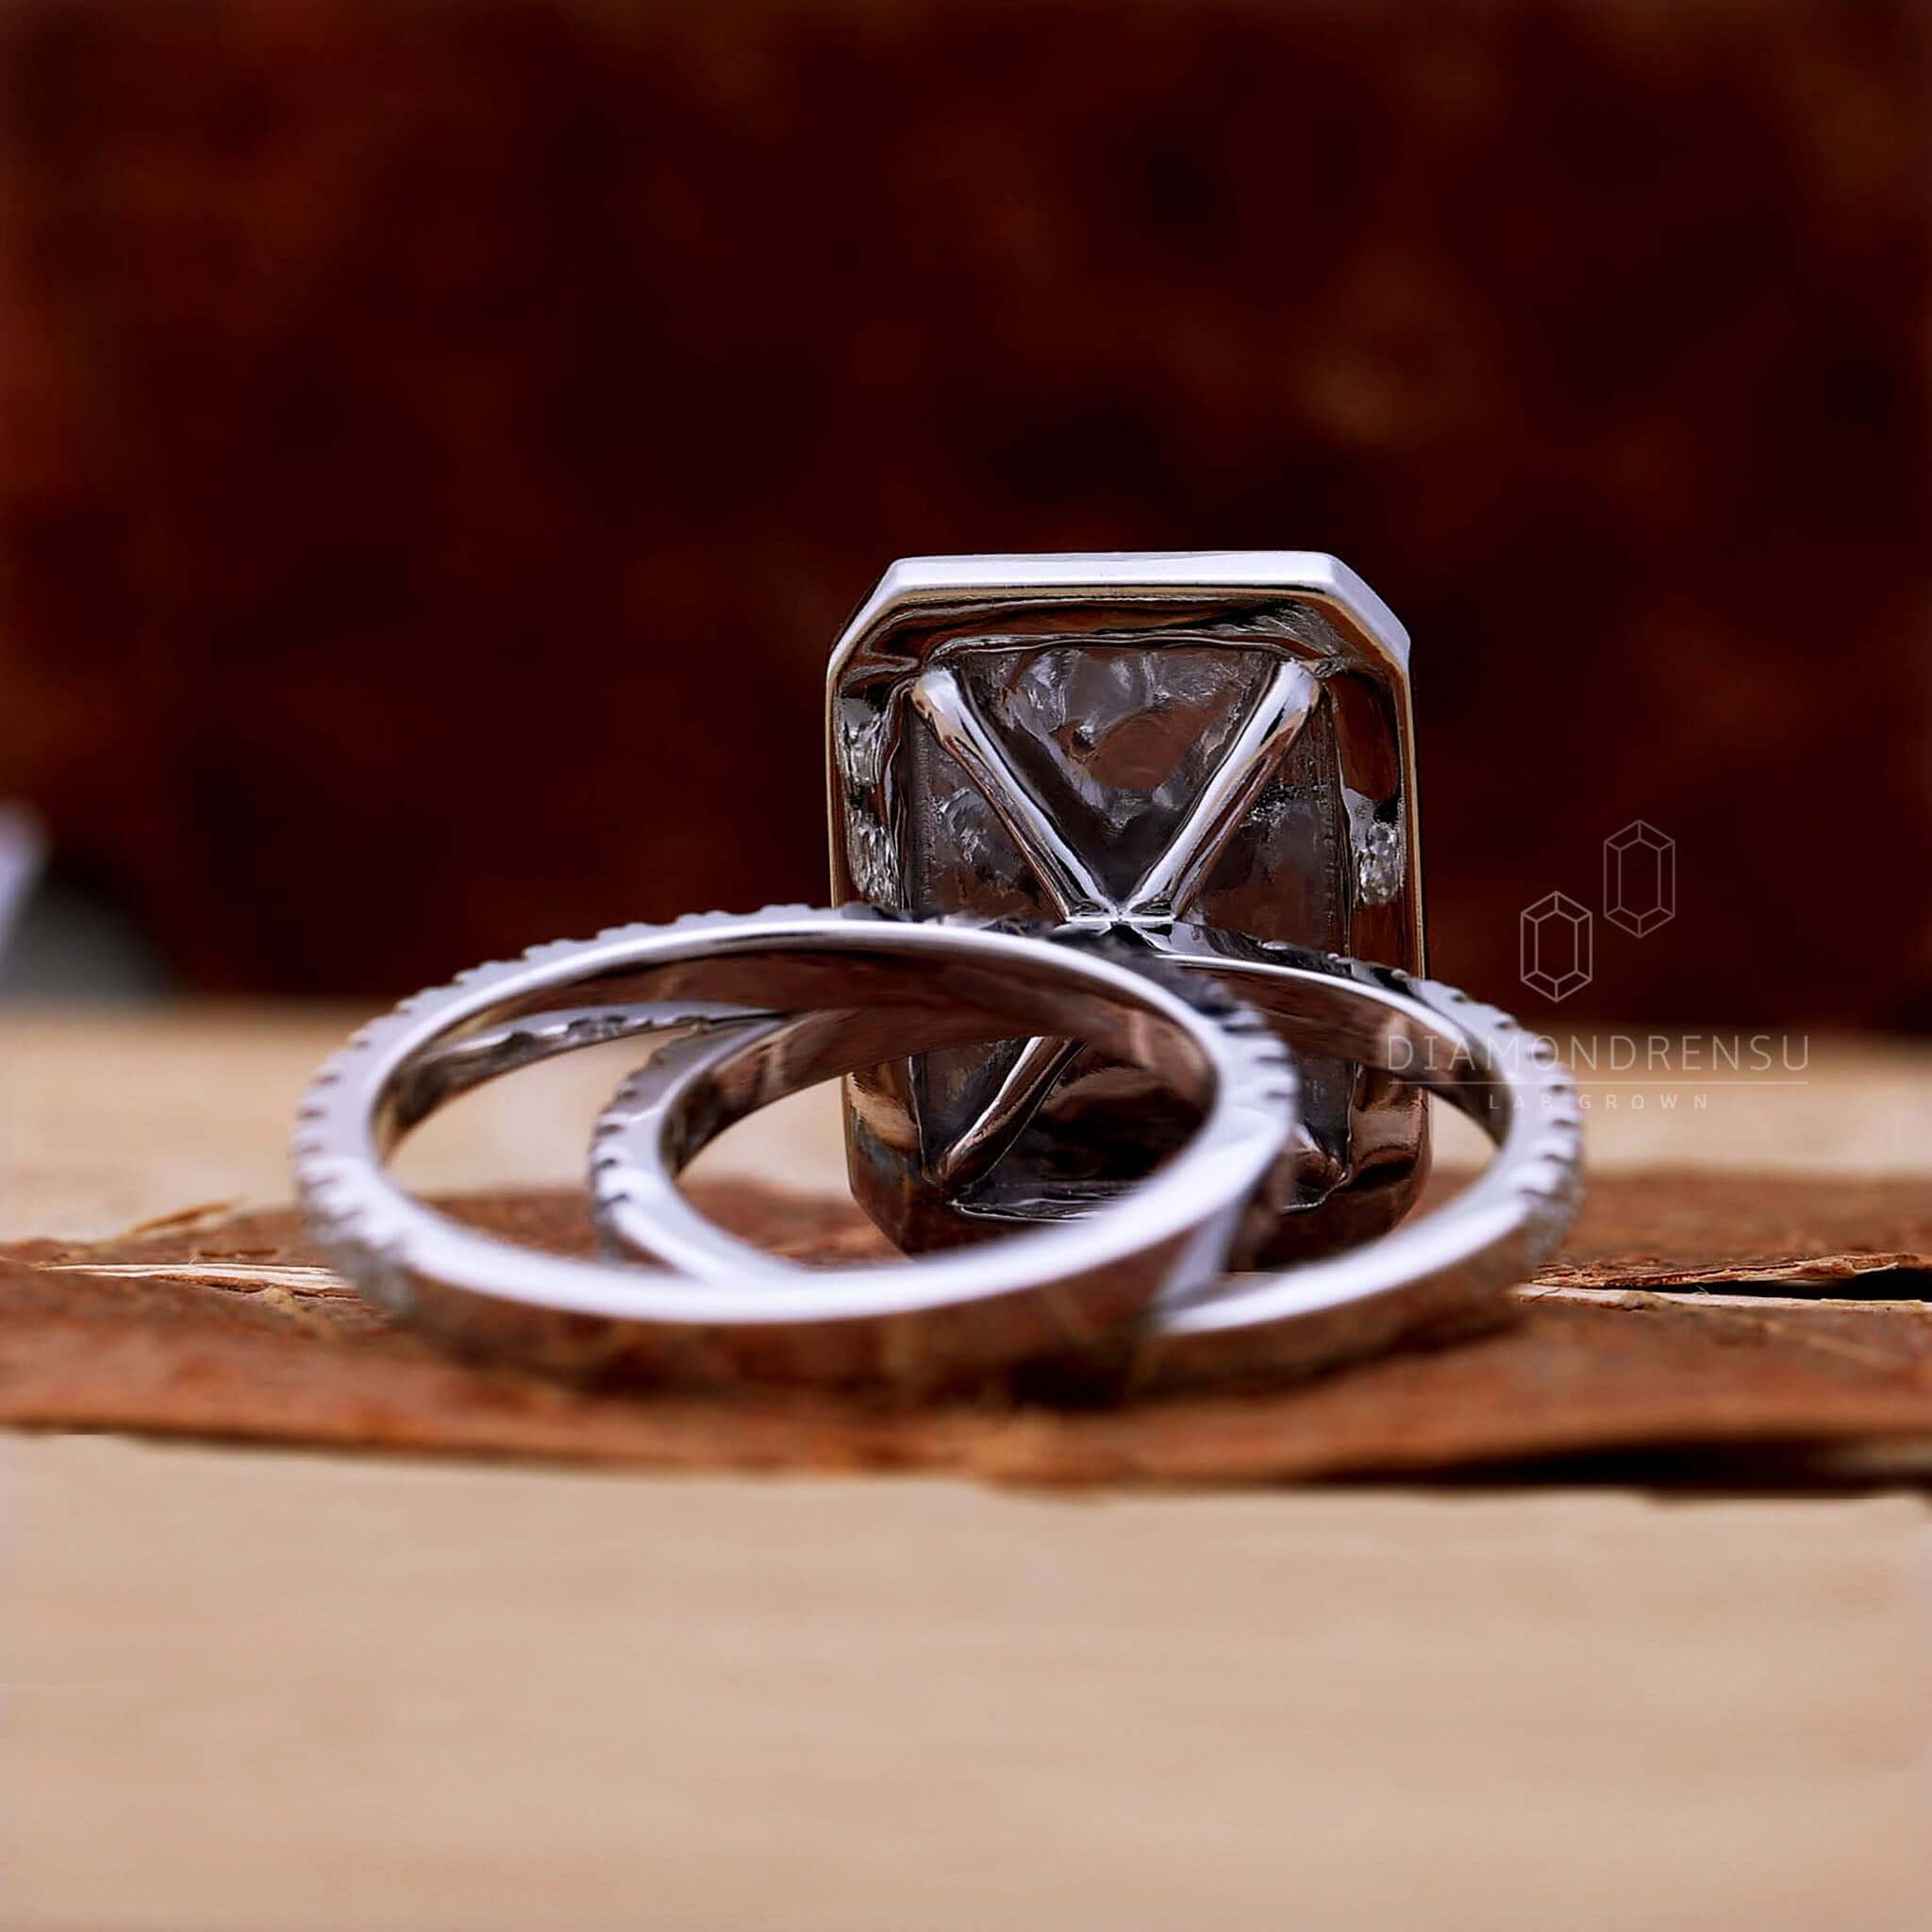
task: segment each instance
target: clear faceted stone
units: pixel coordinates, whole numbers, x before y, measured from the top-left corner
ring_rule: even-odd
[[[1105,645],[1084,641],[971,650],[950,660],[968,703],[1005,760],[1108,893],[1124,903],[1173,841],[1269,684],[1279,659],[1274,650],[1221,644]],[[1341,793],[1332,720],[1320,701],[1191,900],[1174,913],[1192,922],[1341,951],[1346,943]],[[1048,921],[1056,914],[1032,867],[978,786],[910,707],[905,707],[897,777],[906,807],[907,899],[914,908]],[[1111,1106],[1173,1110],[1158,1087],[1128,1069],[1106,1069],[1090,1055],[1061,1082],[1032,1130],[1001,1168],[1005,1185],[1026,1188],[1025,1174],[1050,1186],[1103,1178],[1110,1162],[1095,1150],[1092,1111],[1104,1090]],[[922,1056],[917,1079],[922,1140],[941,1151],[982,1112],[1021,1049],[1009,1043]],[[1143,1110],[1138,1131],[1160,1144]],[[1312,1091],[1313,1113],[1329,1110]]]
[[[1370,824],[1360,840],[1357,855],[1357,874],[1359,896],[1363,904],[1379,905],[1391,903],[1400,891],[1405,876],[1403,843],[1398,826],[1378,821]]]

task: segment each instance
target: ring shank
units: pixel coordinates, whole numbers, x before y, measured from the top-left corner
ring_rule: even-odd
[[[834,1009],[848,1013],[847,1030],[860,1065],[929,1047],[981,1044],[1009,1037],[1019,1011],[1143,1067],[1197,1106],[1212,1091],[1212,1065],[1196,1041],[1158,1010],[1013,961],[954,955],[944,961],[942,996],[936,996],[932,959],[892,942],[853,943],[843,929],[779,949],[746,947],[649,963],[619,962],[495,1003],[488,1011],[440,1035],[423,1062],[405,1060],[385,1095],[378,1134],[386,1153],[425,1117],[421,1109],[448,1097],[441,1077],[423,1079],[425,1065],[439,1067],[476,1030],[497,1032],[564,1010],[591,1007],[632,1011],[699,1004],[754,1011]],[[943,928],[881,924],[880,932],[930,931]]]
[[[1574,1089],[1544,1042],[1457,991],[1386,970],[1303,954],[1218,961],[1212,971],[1316,1052],[1341,1053],[1436,1094],[1472,1118],[1497,1145],[1497,1157],[1476,1183],[1444,1206],[1355,1250],[1287,1269],[1166,1293],[1142,1323],[1137,1377],[1157,1386],[1317,1368],[1383,1346],[1398,1337],[1494,1315],[1501,1291],[1530,1273],[1557,1244],[1575,1208],[1580,1126]],[[841,1069],[838,1031],[824,1015],[807,1015],[683,1045],[632,1077],[599,1124],[592,1180],[600,1226],[629,1252],[651,1254],[692,1274],[727,1278],[758,1263],[809,1279],[809,1267],[776,1261],[711,1224],[676,1191],[675,1175],[713,1137],[752,1110]]]
[[[667,927],[624,927],[591,941],[548,947],[421,995],[370,1026],[324,1071],[303,1109],[295,1147],[298,1190],[324,1252],[372,1298],[467,1345],[567,1370],[682,1380],[878,1381],[927,1385],[1122,1334],[1155,1295],[1210,1275],[1292,1124],[1293,1073],[1265,1024],[1227,1000],[1107,949],[972,925],[901,921],[855,908],[836,914],[786,908],[736,920],[711,915]],[[383,1169],[388,1149],[443,1098],[544,1053],[649,1029],[648,1013],[695,988],[714,1020],[720,1004],[761,1010],[837,991],[848,1055],[897,1051],[932,1037],[991,1040],[1042,1025],[1068,1026],[1160,1068],[1200,1099],[1200,1129],[1177,1157],[1107,1215],[1031,1231],[983,1255],[817,1273],[804,1293],[756,1277],[701,1283],[628,1264],[518,1248],[415,1201]]]

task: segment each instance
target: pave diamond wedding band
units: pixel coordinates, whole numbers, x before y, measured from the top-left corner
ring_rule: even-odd
[[[1310,1370],[1377,1349],[1407,1333],[1451,1329],[1481,1318],[1507,1286],[1528,1277],[1557,1247],[1574,1209],[1580,1124],[1574,1087],[1546,1046],[1504,1014],[1445,986],[1295,949],[1255,947],[1219,968],[1299,1046],[1357,1060],[1444,1099],[1482,1126],[1498,1150],[1486,1173],[1444,1205],[1345,1254],[1271,1273],[1167,1291],[1138,1324],[1138,1374],[1142,1382]],[[804,1015],[690,1041],[659,1056],[628,1081],[600,1122],[593,1144],[592,1193],[600,1226],[625,1250],[717,1282],[809,1282],[815,1270],[774,1257],[717,1227],[677,1191],[677,1172],[720,1132],[756,1108],[842,1071],[841,1044],[825,1015]],[[1190,957],[1206,959],[1210,939],[1189,933]]]
[[[656,1379],[932,1382],[1105,1341],[1160,1293],[1208,1282],[1224,1267],[1291,1129],[1293,1070],[1271,1029],[1228,994],[1086,936],[1055,942],[972,924],[902,922],[861,908],[836,913],[782,908],[742,918],[713,914],[535,949],[521,960],[477,969],[372,1023],[322,1073],[302,1109],[294,1146],[297,1187],[318,1242],[332,1263],[375,1302],[458,1342],[571,1371],[619,1369]],[[395,1142],[453,1094],[550,1051],[652,1031],[724,1027],[775,1008],[814,1012],[832,1056],[858,1064],[930,1043],[963,1044],[1045,1024],[1149,1069],[1195,1108],[1195,1129],[1169,1160],[1097,1213],[1031,1230],[996,1249],[879,1267],[818,1270],[804,1281],[701,1283],[634,1266],[520,1248],[414,1200],[383,1167]]]

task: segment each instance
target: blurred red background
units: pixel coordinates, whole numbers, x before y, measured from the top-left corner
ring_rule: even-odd
[[[1288,5],[552,4],[16,0],[1,19],[0,791],[40,809],[65,874],[124,908],[183,984],[231,990],[380,993],[533,941],[689,908],[824,896],[820,675],[837,626],[892,556],[928,550],[1287,546],[1334,549],[1382,591],[1413,631],[1425,860],[1437,970],[1551,1023],[1517,985],[1517,913],[1553,889],[1598,901],[1601,841],[1639,817],[1677,841],[1679,916],[1643,941],[1603,928],[1590,1008],[1615,1017],[1932,1026],[1932,693],[1926,526],[1932,10],[1915,4]]]

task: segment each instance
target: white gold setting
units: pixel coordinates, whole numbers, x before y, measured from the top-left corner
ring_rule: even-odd
[[[1437,983],[1286,947],[1227,946],[1225,936],[1182,929],[1176,945],[1208,974],[1253,998],[1285,1034],[1315,1051],[1341,1052],[1438,1095],[1477,1123],[1497,1146],[1483,1175],[1448,1203],[1344,1254],[1165,1292],[1137,1326],[1138,1374],[1143,1382],[1311,1371],[1387,1345],[1404,1335],[1480,1318],[1511,1284],[1527,1278],[1558,1246],[1579,1199],[1580,1115],[1573,1084],[1546,1043],[1500,1011]],[[801,1048],[822,1018],[806,1015],[691,1041],[658,1058],[628,1081],[598,1124],[591,1185],[600,1227],[624,1249],[711,1281],[811,1279],[815,1270],[772,1257],[717,1227],[677,1191],[677,1173],[724,1125],[797,1088],[788,1065],[826,1072],[825,1058]]]
[[[533,949],[520,960],[478,968],[372,1023],[323,1070],[301,1110],[293,1150],[298,1192],[317,1241],[333,1265],[378,1305],[465,1343],[581,1371],[609,1368],[659,1378],[932,1381],[1104,1341],[1159,1294],[1213,1278],[1292,1128],[1293,1069],[1269,1028],[1231,997],[1089,940],[1048,941],[969,923],[900,921],[858,907],[837,913],[782,907],[749,916],[706,915]],[[413,1199],[385,1170],[392,1145],[454,1093],[552,1051],[654,1031],[736,1030],[781,1006],[814,1011],[834,1057],[904,1050],[912,1040],[992,1038],[1030,1016],[1054,1018],[1191,1089],[1199,1124],[1174,1158],[1099,1213],[1034,1229],[983,1251],[891,1265],[816,1270],[805,1280],[696,1281],[619,1261],[583,1259],[508,1243]]]
[[[1574,1089],[1548,1048],[1506,1015],[1425,977],[1407,633],[1354,573],[1316,552],[913,558],[894,565],[846,630],[830,664],[827,720],[835,898],[871,901],[622,927],[471,971],[369,1024],[323,1070],[301,1110],[294,1143],[297,1191],[323,1254],[375,1304],[459,1347],[559,1372],[696,1385],[818,1384],[925,1391],[1046,1363],[1138,1388],[1304,1373],[1490,1316],[1559,1243],[1580,1199],[1580,1122]],[[589,1168],[599,1257],[519,1246],[412,1197],[386,1169],[399,1140],[471,1088],[560,1052],[616,1040],[657,1047],[598,1122]],[[774,1257],[708,1222],[678,1190],[680,1171],[718,1133],[772,1100],[841,1077],[854,1196],[910,1259],[813,1267]],[[1497,1150],[1482,1176],[1444,1205],[1403,1224],[1427,1173],[1427,1096],[1469,1114]]]

